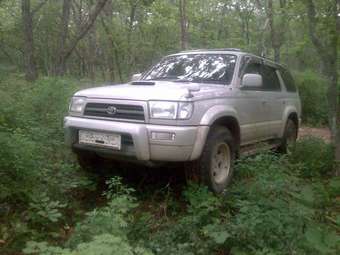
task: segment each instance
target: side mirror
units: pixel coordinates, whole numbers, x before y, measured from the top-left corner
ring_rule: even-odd
[[[131,78],[131,81],[136,81],[140,80],[141,76],[142,78],[142,73],[137,73],[139,74],[133,74]]]
[[[261,75],[259,74],[245,74],[243,77],[242,81],[241,86],[245,88],[260,88],[262,86],[263,80]]]

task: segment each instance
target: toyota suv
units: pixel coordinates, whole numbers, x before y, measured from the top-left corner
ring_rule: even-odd
[[[203,183],[216,193],[222,192],[227,186],[233,174],[234,162],[239,155],[256,151],[264,146],[285,152],[290,144],[294,143],[297,137],[301,111],[299,95],[290,72],[284,67],[270,60],[236,49],[215,49],[186,51],[164,57],[160,62],[142,74],[134,74],[131,82],[124,84],[91,88],[76,92],[70,101],[69,114],[64,120],[66,142],[77,155],[79,163],[83,168],[97,171],[102,162],[112,158],[112,164],[125,160],[149,164],[172,162],[185,162],[194,168]]]

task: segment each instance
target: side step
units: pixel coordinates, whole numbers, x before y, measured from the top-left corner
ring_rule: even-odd
[[[269,141],[261,142],[253,144],[242,146],[240,149],[240,155],[244,156],[248,156],[256,154],[262,151],[268,151],[276,148],[280,145],[280,141],[278,140],[271,140]]]

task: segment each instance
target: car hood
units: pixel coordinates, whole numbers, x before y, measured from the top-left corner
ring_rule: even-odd
[[[84,96],[90,98],[104,98],[115,99],[138,100],[175,100],[173,101],[182,100],[188,100],[205,97],[220,95],[224,91],[226,91],[226,86],[220,85],[210,85],[195,83],[183,83],[167,81],[156,81],[151,85],[132,85],[131,83],[98,87],[78,91],[74,96]]]

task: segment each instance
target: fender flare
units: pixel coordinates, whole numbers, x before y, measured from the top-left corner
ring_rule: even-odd
[[[200,124],[201,125],[206,126],[210,126],[218,119],[224,117],[232,117],[238,120],[238,117],[235,109],[229,106],[221,105],[215,105],[207,110],[201,119]]]
[[[298,113],[298,111],[296,107],[292,105],[288,106],[287,106],[284,111],[283,116],[283,124],[281,130],[281,138],[284,134],[284,133],[286,125],[288,118],[290,115],[291,114],[296,114],[298,118],[298,125],[300,125],[300,117]]]
[[[225,117],[232,117],[236,119],[238,121],[237,115],[235,109],[232,108],[228,106],[222,105],[215,105],[208,109],[205,113],[201,119],[200,124],[200,128],[198,133],[198,137],[200,137],[200,139],[196,139],[196,142],[194,146],[192,154],[190,159],[193,160],[198,159],[201,154],[206,141],[206,139],[208,135],[210,127],[214,122],[220,118]]]

